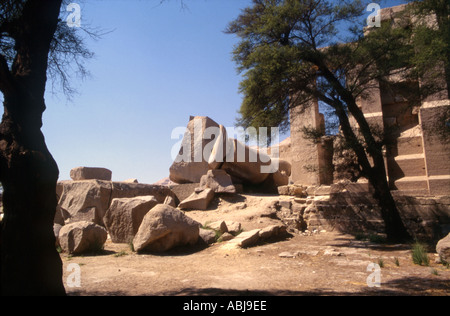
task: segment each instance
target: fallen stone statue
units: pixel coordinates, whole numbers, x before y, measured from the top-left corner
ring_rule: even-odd
[[[276,187],[288,184],[291,170],[290,162],[278,159],[276,152],[269,156],[267,147],[256,148],[251,147],[236,139],[228,138],[227,129],[207,117],[196,116],[191,118],[184,133],[179,152],[170,168],[170,180],[178,184],[193,183],[199,183],[210,170],[222,170],[231,177],[233,184],[254,185],[260,185],[264,183]],[[219,177],[217,171],[214,176]]]

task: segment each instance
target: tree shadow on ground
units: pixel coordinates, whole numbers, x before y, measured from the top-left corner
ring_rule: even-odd
[[[246,197],[240,194],[219,193],[218,192],[215,197],[210,203],[206,211],[216,211],[219,207],[221,203],[221,200],[231,204],[242,203],[247,201]],[[189,212],[189,210],[186,211]]]
[[[110,250],[101,249],[97,250],[93,250],[78,254],[74,254],[62,253],[65,254],[69,257],[97,257],[108,256],[112,255],[117,254],[117,252]]]
[[[361,290],[353,292],[347,291],[335,291],[331,289],[324,288],[320,288],[312,290],[300,290],[296,291],[290,290],[247,290],[212,288],[186,288],[179,290],[169,291],[154,293],[141,293],[135,296],[196,296],[200,297],[204,296],[212,297],[216,296],[247,297],[279,297],[302,296],[450,296],[450,280],[446,279],[440,279],[436,277],[425,278],[419,277],[406,277],[382,283],[381,288],[362,288]],[[127,291],[106,291],[89,292],[77,291],[69,293],[69,296],[128,296]]]
[[[359,291],[354,292],[340,291],[335,291],[331,289],[326,289],[320,288],[312,290],[299,291],[285,290],[241,290],[231,289],[209,288],[198,289],[194,288],[188,288],[178,291],[174,291],[156,294],[158,295],[181,296],[269,296],[446,296],[450,295],[450,280],[446,279],[441,279],[433,277],[428,278],[414,277],[407,277],[382,283],[381,288],[363,288]]]
[[[335,239],[336,243],[329,245],[335,247],[353,248],[364,249],[369,249],[389,252],[390,251],[396,251],[411,250],[412,244],[408,243],[400,244],[394,244],[386,242],[375,242],[368,240],[359,240],[354,237],[339,237]]]
[[[138,252],[139,255],[149,255],[163,257],[171,257],[186,256],[191,255],[204,250],[208,248],[208,245],[203,242],[199,240],[196,244],[188,247],[186,246],[179,246],[164,252],[142,251]]]

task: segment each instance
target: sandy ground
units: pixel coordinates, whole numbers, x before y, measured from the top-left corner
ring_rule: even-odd
[[[66,254],[61,254],[64,264],[64,279],[68,295],[115,295],[119,296],[166,295],[350,295],[450,295],[450,269],[440,264],[435,263],[436,254],[429,253],[430,267],[414,265],[411,258],[411,245],[387,245],[355,240],[354,236],[331,232],[323,232],[312,236],[294,235],[286,239],[245,249],[230,248],[226,242],[214,244],[208,247],[201,246],[187,249],[176,249],[163,255],[139,254],[132,252],[129,245],[112,243],[108,240],[102,253],[97,255],[73,257]],[[217,220],[233,220],[242,222],[244,230],[264,227],[280,222],[261,215],[265,212],[265,205],[280,197],[250,196],[241,196],[230,200],[217,200],[211,210],[187,212],[186,214],[203,224]],[[367,280],[377,281],[370,277],[374,270],[368,271],[368,266],[373,263],[381,265],[380,280],[380,287],[369,287]],[[77,280],[74,268],[74,263],[78,265],[81,273]],[[80,284],[73,283],[78,280]]]

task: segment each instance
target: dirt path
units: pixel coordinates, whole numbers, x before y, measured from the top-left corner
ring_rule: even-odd
[[[272,295],[450,295],[450,270],[441,265],[434,263],[434,254],[429,254],[431,265],[427,267],[413,265],[411,258],[410,245],[380,245],[355,240],[353,236],[340,234],[333,232],[325,232],[309,236],[296,235],[286,240],[245,249],[229,248],[227,243],[218,243],[206,248],[198,248],[172,251],[164,255],[144,255],[133,253],[128,245],[106,242],[104,254],[95,256],[73,257],[62,254],[66,289],[69,295]],[[262,204],[271,202],[272,198],[254,197],[248,198],[244,201],[219,201],[217,209],[205,212],[190,212],[186,214],[202,223],[219,219],[241,221],[245,230],[264,227],[277,221],[260,215],[264,210]],[[366,280],[373,271],[366,270],[371,263],[381,264],[381,287],[370,288]],[[68,270],[73,263],[78,264],[81,272],[80,287],[70,287],[70,281],[74,275],[74,270]]]

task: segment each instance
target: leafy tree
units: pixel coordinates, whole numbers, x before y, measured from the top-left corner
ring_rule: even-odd
[[[56,185],[59,173],[57,165],[46,145],[44,137],[41,131],[43,114],[46,108],[44,97],[46,84],[48,76],[61,83],[64,92],[68,93],[72,92],[69,77],[69,62],[74,62],[80,74],[87,74],[82,61],[93,55],[84,46],[83,41],[75,28],[70,28],[60,16],[67,14],[62,0],[2,0],[0,6],[0,90],[3,95],[4,114],[0,126],[0,179],[4,189],[3,196],[4,216],[1,229],[1,295],[64,295],[65,291],[62,280],[62,262],[55,248],[55,238],[53,232],[53,221],[57,204]]]
[[[420,92],[422,99],[428,100],[441,100],[450,99],[450,1],[446,0],[425,0],[411,3],[405,13],[415,18],[415,20],[412,39],[411,37],[412,44],[415,48],[415,54],[411,60],[411,63],[414,67],[410,75],[420,78],[424,78],[427,80],[422,80]],[[439,140],[444,144],[448,144],[450,139],[450,107],[441,107],[438,113],[436,111],[436,118],[434,126],[428,126],[428,132],[438,136]]]
[[[340,127],[347,144],[354,152],[363,175],[368,178],[375,190],[374,197],[378,200],[384,221],[388,240],[395,242],[409,240],[410,237],[402,221],[389,188],[383,155],[383,135],[378,132],[377,127],[369,124],[357,104],[358,97],[368,98],[368,92],[375,82],[388,82],[391,75],[408,73],[413,67],[411,61],[415,55],[411,41],[412,29],[409,25],[394,28],[389,21],[364,34],[361,19],[367,15],[365,10],[367,3],[358,0],[348,1],[304,0],[253,0],[253,4],[244,10],[238,18],[229,24],[227,32],[239,36],[241,40],[234,50],[234,58],[244,76],[240,89],[244,96],[239,123],[244,126],[288,126],[290,109],[295,106],[307,107],[310,100],[316,99],[330,107],[338,119]],[[350,122],[350,116],[356,121],[356,128]]]
[[[438,93],[444,91],[447,95],[442,95],[441,99],[445,98],[450,99],[450,2],[447,0],[425,0],[411,3],[405,13],[415,18],[414,35],[411,39],[415,48],[415,54],[410,62],[414,65],[414,70],[412,74],[418,77],[428,77],[430,81],[436,81],[445,83],[445,87],[435,83],[425,87],[429,89],[421,92],[426,97],[430,94]]]

